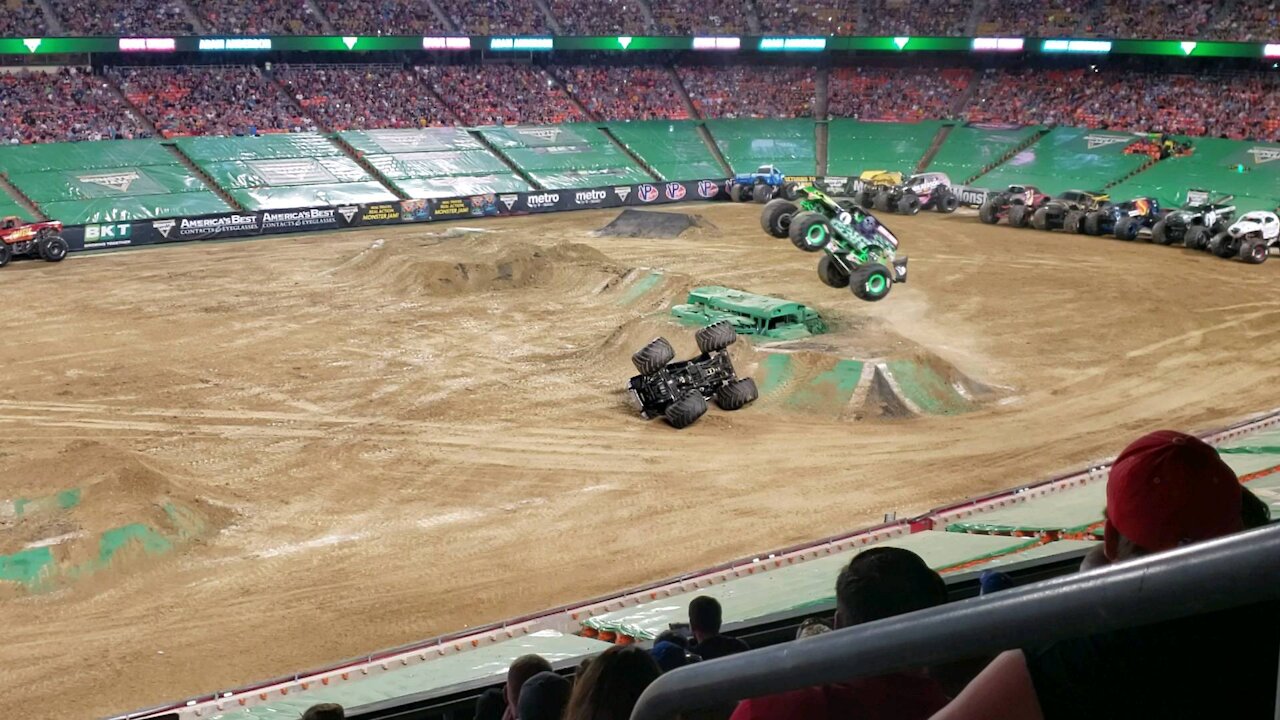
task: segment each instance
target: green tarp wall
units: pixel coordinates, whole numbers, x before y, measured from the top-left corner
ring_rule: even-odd
[[[836,118],[828,123],[828,175],[841,176],[856,176],[867,170],[888,170],[911,174],[932,143],[943,123],[936,121],[926,121],[918,123],[888,123],[866,122]]]
[[[762,165],[773,164],[789,176],[815,176],[817,170],[816,147],[816,123],[811,120],[718,119],[706,121],[706,125],[721,152],[736,174],[750,172]]]
[[[666,180],[686,180],[717,179],[725,176],[725,172],[698,133],[696,121],[636,121],[609,123],[607,127],[621,143],[647,163]]]
[[[1193,154],[1189,156],[1168,158],[1113,188],[1110,192],[1117,197],[1155,196],[1168,207],[1182,204],[1188,188],[1205,189],[1214,193],[1235,195],[1234,203],[1241,213],[1253,210],[1275,210],[1280,204],[1280,143],[1248,142],[1209,138],[1178,138],[1193,143]]]
[[[16,216],[29,221],[34,219],[25,209],[14,200],[5,194],[0,194],[0,217],[9,216]]]
[[[256,210],[391,201],[397,198],[329,140],[316,133],[274,134],[255,137],[207,137],[181,138],[176,141],[177,146],[221,187],[247,209]]]
[[[531,190],[530,185],[465,130],[458,128],[431,128],[418,130],[378,130],[340,133],[340,137],[351,146],[394,186],[410,198],[424,198],[524,191]]]
[[[649,182],[654,179],[613,144],[598,128],[588,123],[572,123],[556,126],[521,126],[480,128],[480,134],[537,183],[549,189],[566,189]]]
[[[986,167],[998,161],[1006,154],[1041,130],[1041,126],[1032,126],[1016,129],[991,129],[960,125],[953,127],[926,170],[947,173],[954,183],[962,184],[969,178],[979,173]]]
[[[1103,190],[1107,183],[1117,181],[1149,160],[1146,155],[1127,155],[1122,151],[1130,144],[1144,136],[1121,132],[1061,127],[1055,129],[1005,163],[975,181],[977,187],[1002,188],[1012,184],[1035,185],[1045,192],[1052,194],[1074,189],[1090,191]]]
[[[125,140],[16,146],[0,149],[0,168],[15,186],[36,204],[45,215],[69,224],[77,224],[202,214],[230,211],[230,207],[199,178],[194,175],[156,140]]]

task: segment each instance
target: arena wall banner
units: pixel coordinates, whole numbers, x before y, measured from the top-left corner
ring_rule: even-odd
[[[292,233],[500,216],[512,216],[573,210],[644,206],[689,201],[706,201],[723,198],[723,178],[676,182],[659,182],[580,189],[531,191],[334,206],[224,213],[188,217],[132,221],[64,227],[64,236],[72,251],[95,250],[186,241],[226,239]]]

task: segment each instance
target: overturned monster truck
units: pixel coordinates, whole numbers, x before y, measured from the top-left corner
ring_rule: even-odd
[[[672,427],[682,429],[691,425],[704,415],[713,399],[720,408],[727,411],[739,410],[758,399],[758,390],[752,378],[738,378],[726,349],[737,340],[737,333],[729,322],[721,321],[698,330],[695,336],[701,354],[689,360],[674,362],[674,349],[664,337],[656,338],[632,356],[632,362],[640,374],[631,378],[628,384],[628,391],[633,404],[645,419],[663,416]]]
[[[7,265],[14,256],[36,256],[49,262],[58,262],[64,259],[68,251],[68,244],[61,234],[63,226],[61,222],[55,221],[26,223],[14,215],[0,219],[0,267]]]

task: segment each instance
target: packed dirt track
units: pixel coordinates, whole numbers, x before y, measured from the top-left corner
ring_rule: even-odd
[[[886,218],[911,258],[910,281],[873,305],[817,281],[816,257],[761,233],[757,205],[689,205],[705,222],[673,240],[595,237],[616,210],[218,244],[187,245],[73,258],[59,265],[20,261],[0,271],[0,295],[9,309],[0,357],[10,379],[0,391],[0,499],[52,497],[20,517],[0,513],[0,556],[61,536],[52,560],[60,580],[35,592],[10,582],[0,593],[7,640],[0,648],[0,714],[34,720],[103,716],[302,669],[635,585],[760,551],[843,531],[1032,480],[1117,452],[1134,435],[1159,426],[1202,429],[1280,404],[1280,260],[1256,267],[1153,245],[985,226],[965,215]],[[799,362],[913,356],[991,390],[990,399],[960,414],[891,419],[863,407],[811,413],[768,394],[738,413],[713,410],[688,431],[641,420],[624,400],[630,354],[660,332],[683,354],[693,352],[692,330],[665,321],[667,307],[700,284],[717,284],[795,300],[818,308],[833,330]],[[110,562],[90,562],[92,535],[129,522],[155,528],[170,545],[151,553],[124,547]],[[740,341],[733,349],[741,373],[760,372],[762,351]]]

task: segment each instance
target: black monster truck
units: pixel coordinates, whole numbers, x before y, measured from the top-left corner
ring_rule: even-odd
[[[1152,227],[1152,242],[1162,245],[1181,243],[1191,249],[1204,249],[1212,237],[1224,231],[1231,223],[1235,215],[1236,206],[1229,204],[1235,196],[1224,195],[1211,200],[1209,191],[1190,189],[1187,193],[1187,198],[1183,207],[1167,214]]]
[[[988,195],[979,208],[979,220],[987,224],[998,224],[1001,218],[1007,218],[1010,225],[1017,227],[1025,227],[1029,221],[1034,209],[1049,201],[1049,197],[1034,186],[1011,185],[1006,190]],[[1021,206],[1020,210],[1013,212],[1013,207]],[[1018,221],[1015,226],[1015,216]]]
[[[1087,213],[1105,206],[1109,198],[1106,194],[1076,190],[1070,190],[1061,193],[1034,210],[1031,216],[1031,226],[1038,230],[1047,231],[1063,229],[1069,232],[1080,232]],[[1015,225],[1011,214],[1010,224]]]
[[[758,390],[752,378],[738,378],[726,349],[737,340],[737,334],[729,322],[721,321],[698,330],[695,337],[701,354],[689,360],[672,362],[675,356],[673,348],[665,338],[658,337],[632,356],[632,361],[640,374],[630,379],[628,389],[633,404],[645,419],[663,416],[672,427],[682,429],[696,422],[708,410],[708,401],[714,399],[721,409],[729,411],[741,409],[758,398]]]

